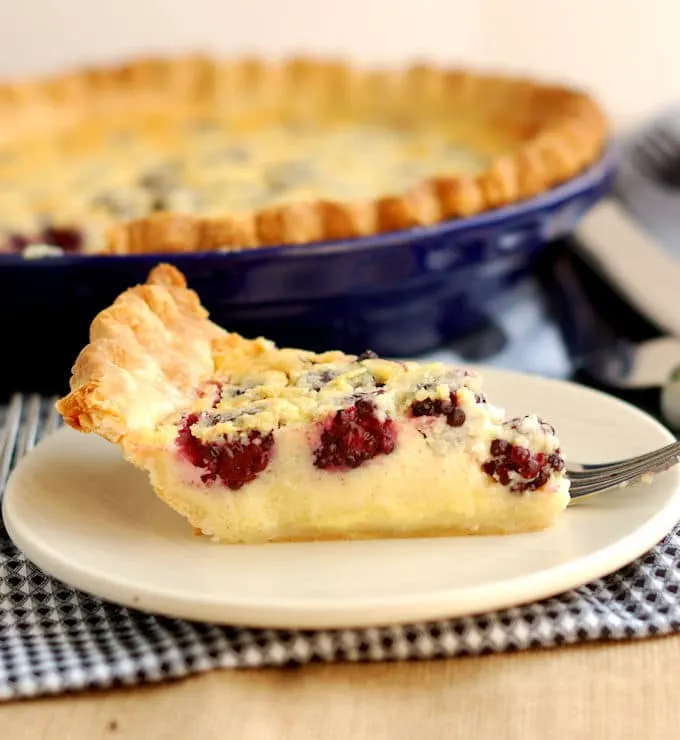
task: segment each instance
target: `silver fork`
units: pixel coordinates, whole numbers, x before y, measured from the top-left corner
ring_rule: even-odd
[[[60,418],[54,407],[54,399],[44,399],[36,394],[32,394],[27,397],[18,393],[13,395],[7,409],[4,426],[0,438],[0,502],[4,492],[10,471],[18,461],[34,448],[36,444],[41,438],[50,434],[60,425]],[[47,404],[46,418],[42,419],[43,404]]]
[[[640,481],[659,473],[664,472],[680,462],[680,440],[663,447],[639,456],[619,461],[599,464],[581,464],[575,463],[568,466],[567,474],[571,481],[570,494],[572,499],[576,499],[602,492],[614,488],[624,487]]]

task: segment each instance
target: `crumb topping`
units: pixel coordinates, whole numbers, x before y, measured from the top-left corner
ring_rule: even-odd
[[[244,444],[253,433],[266,436],[283,427],[317,424],[328,433],[333,424],[345,427],[354,421],[355,410],[370,409],[364,416],[376,429],[400,419],[412,424],[435,454],[447,455],[453,447],[463,445],[483,466],[495,459],[489,452],[502,444],[505,449],[528,449],[542,461],[560,449],[553,427],[535,416],[507,420],[504,410],[487,402],[479,375],[468,370],[435,363],[426,364],[385,360],[368,352],[359,357],[336,352],[320,354],[290,349],[277,350],[270,342],[259,346],[259,352],[242,366],[244,370],[211,380],[197,391],[195,402],[181,417],[180,424],[191,414],[190,434],[205,445],[231,439]],[[511,465],[506,476],[498,460],[492,476],[498,467],[504,483],[518,486],[519,474]],[[563,462],[550,468],[557,474],[563,469]],[[523,473],[531,472],[531,464],[520,467]],[[546,481],[539,477],[540,486]]]
[[[527,416],[511,419],[503,423],[499,437],[516,447],[525,447],[538,452],[549,454],[559,449],[560,445],[554,426],[535,415],[527,415]]]
[[[321,354],[284,349],[266,353],[266,358],[253,361],[251,368],[213,381],[198,392],[196,401],[190,411],[210,410],[210,414],[204,414],[193,428],[193,434],[204,440],[248,430],[267,432],[282,426],[319,421],[334,412],[351,406],[360,398],[372,400],[378,418],[383,419],[405,415],[413,402],[446,397],[453,390],[462,392],[461,398],[466,405],[469,400],[474,404],[481,391],[481,380],[467,370],[447,367],[440,363],[427,364],[403,363],[376,358],[362,359],[336,352]]]

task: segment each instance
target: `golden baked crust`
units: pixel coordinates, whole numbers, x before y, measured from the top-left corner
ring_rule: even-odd
[[[143,59],[115,68],[87,70],[46,80],[0,86],[0,146],[30,147],[36,163],[57,136],[76,151],[96,151],[104,133],[112,131],[122,121],[137,121],[149,136],[167,144],[163,119],[194,121],[215,116],[240,131],[257,129],[278,123],[303,124],[311,118],[323,126],[346,122],[367,122],[414,131],[433,126],[475,152],[482,152],[486,163],[478,173],[458,174],[444,171],[423,177],[401,191],[346,198],[315,197],[314,192],[294,191],[288,201],[252,205],[236,213],[185,213],[177,209],[115,222],[97,215],[87,229],[108,231],[103,251],[115,253],[198,251],[303,243],[370,235],[467,216],[535,195],[576,174],[599,156],[606,136],[606,120],[597,105],[586,93],[524,80],[418,65],[402,71],[362,71],[340,63],[296,59],[280,64],[248,60],[224,62],[198,57],[171,60]],[[40,207],[55,209],[61,225],[80,227],[80,223],[69,223],[69,209],[59,212],[58,193]],[[13,226],[31,220],[11,199],[1,204],[6,214],[16,210]],[[12,164],[0,164],[0,175],[12,174]]]
[[[235,333],[231,333],[211,322],[196,293],[187,287],[184,276],[172,265],[161,263],[151,271],[145,284],[128,289],[93,319],[90,329],[89,342],[79,354],[72,369],[69,393],[57,402],[57,409],[69,426],[81,432],[95,432],[109,440],[125,445],[126,438],[144,439],[157,428],[161,420],[175,411],[189,406],[201,384],[219,375],[223,376],[265,363],[276,350],[272,343],[264,339],[248,340]]]
[[[92,322],[89,343],[80,353],[72,369],[71,392],[57,402],[57,409],[69,426],[84,432],[97,432],[111,441],[120,442],[126,435],[152,429],[158,419],[181,405],[202,380],[212,376],[214,369],[212,341],[226,336],[226,332],[208,320],[208,315],[194,292],[187,289],[183,275],[170,265],[162,264],[153,269],[146,284],[134,287],[121,294],[111,306],[100,313]]]

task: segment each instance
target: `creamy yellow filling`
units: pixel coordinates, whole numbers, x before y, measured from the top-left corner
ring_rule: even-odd
[[[134,130],[74,136],[0,152],[0,232],[29,234],[45,222],[82,227],[88,248],[100,241],[109,222],[138,218],[160,210],[207,215],[240,214],[265,207],[320,199],[355,200],[402,192],[423,179],[438,174],[476,173],[484,168],[489,158],[458,142],[442,128],[411,129],[367,124],[281,124],[253,130],[231,130],[225,121],[181,121],[174,125],[148,126]]]

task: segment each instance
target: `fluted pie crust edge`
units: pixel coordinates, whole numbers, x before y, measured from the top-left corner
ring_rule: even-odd
[[[257,343],[228,332],[211,322],[196,293],[187,288],[184,276],[172,266],[161,263],[152,270],[145,284],[133,287],[123,292],[112,305],[98,314],[91,324],[89,342],[80,353],[73,365],[69,393],[57,402],[56,407],[67,425],[81,432],[95,432],[124,448],[128,437],[143,436],[151,430],[158,419],[182,406],[185,400],[191,397],[201,382],[212,377],[223,358],[238,366],[241,354],[252,355],[257,353]]]
[[[490,159],[487,168],[475,175],[441,175],[422,180],[406,192],[355,201],[321,200],[270,206],[244,214],[213,217],[167,212],[115,224],[109,229],[104,251],[121,254],[206,251],[304,243],[367,236],[464,217],[535,196],[581,172],[602,153],[608,126],[599,105],[587,93],[524,79],[416,65],[400,71],[361,70],[340,62],[297,59],[275,64],[249,59],[229,63],[196,56],[173,59],[141,59],[116,67],[85,70],[42,80],[0,85],[0,143],[67,130],[93,118],[167,110],[187,116],[207,112],[229,115],[250,105],[254,111],[293,116],[309,111],[333,118],[359,118],[366,115],[416,124],[449,115],[460,123],[461,139],[477,148],[495,137],[512,146]]]

